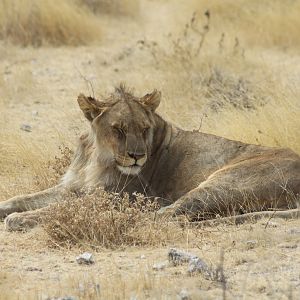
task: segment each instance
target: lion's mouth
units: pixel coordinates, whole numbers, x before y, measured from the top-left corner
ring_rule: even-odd
[[[120,172],[126,175],[136,175],[141,171],[142,167],[143,166],[141,166],[137,164],[136,164],[129,166],[124,166],[117,164],[117,168],[118,168]]]
[[[141,170],[146,160],[147,159],[142,159],[138,160],[126,157],[123,157],[117,156],[115,160],[117,167],[121,172],[122,173],[128,175],[137,175]]]

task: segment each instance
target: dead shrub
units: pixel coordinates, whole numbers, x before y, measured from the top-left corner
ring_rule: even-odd
[[[40,46],[46,44],[57,46],[62,45],[78,45],[87,44],[99,38],[100,34],[99,24],[97,18],[90,12],[76,3],[76,1],[68,0],[57,1],[45,0],[25,0],[21,1],[15,0],[0,0],[0,39],[8,40],[13,43],[25,46],[33,45],[34,46]]]
[[[166,72],[172,71],[176,75],[175,80],[180,82],[181,88],[178,97],[191,95],[192,100],[201,104],[195,110],[199,110],[217,112],[224,108],[245,110],[253,110],[263,105],[267,102],[267,98],[260,96],[261,90],[257,87],[251,78],[241,72],[237,72],[237,66],[245,63],[245,51],[237,37],[232,45],[225,45],[225,34],[220,34],[219,39],[211,38],[211,20],[214,18],[208,10],[201,15],[194,13],[178,34],[170,33],[164,43],[148,40],[141,40],[138,42],[140,50],[148,52],[152,57],[154,62],[158,68]]]
[[[133,202],[126,193],[123,197],[116,194],[107,193],[99,188],[91,194],[85,194],[78,197],[73,194],[68,194],[63,202],[51,205],[48,213],[44,221],[44,229],[55,244],[65,245],[76,244],[87,244],[93,247],[117,248],[123,246],[131,246],[154,245],[164,244],[170,240],[174,241],[179,238],[181,233],[176,224],[164,223],[161,221],[155,221],[155,212],[158,207],[157,203],[150,200],[137,193]]]

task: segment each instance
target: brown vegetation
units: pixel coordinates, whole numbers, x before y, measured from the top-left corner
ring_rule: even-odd
[[[75,244],[84,245],[88,245],[95,248],[101,247],[108,248],[118,248],[126,246],[153,246],[164,245],[169,242],[179,240],[182,235],[177,224],[158,222],[154,213],[158,207],[156,203],[144,197],[143,195],[137,194],[134,202],[130,201],[128,195],[121,197],[117,195],[107,193],[102,190],[97,190],[91,194],[80,197],[71,194],[65,197],[65,201],[50,206],[45,219],[44,227],[50,238],[54,244],[67,245]]]
[[[247,142],[273,146],[288,147],[300,154],[299,89],[300,62],[298,55],[300,42],[299,27],[299,1],[289,0],[262,1],[258,0],[199,1],[141,0],[140,19],[133,21],[113,13],[103,19],[101,12],[94,15],[89,7],[79,11],[70,1],[40,1],[0,1],[0,36],[3,41],[13,41],[15,45],[62,45],[59,49],[42,47],[38,49],[21,48],[0,42],[0,127],[0,201],[18,194],[41,190],[53,183],[62,169],[54,170],[48,167],[48,161],[53,168],[59,145],[64,144],[73,149],[79,135],[86,127],[75,101],[79,92],[93,93],[77,70],[92,84],[97,97],[121,81],[135,87],[137,93],[156,88],[163,91],[163,99],[159,114],[186,129],[195,129]],[[137,298],[175,299],[184,287],[191,292],[192,299],[214,299],[222,297],[222,287],[216,283],[205,280],[202,276],[188,277],[184,268],[171,269],[161,272],[152,271],[153,263],[164,260],[168,247],[162,246],[160,234],[157,245],[151,234],[138,237],[139,247],[127,249],[124,244],[134,245],[131,239],[123,240],[114,246],[108,236],[105,244],[93,238],[94,227],[89,230],[90,220],[74,210],[80,203],[86,211],[84,200],[79,198],[69,212],[83,219],[79,225],[89,229],[82,234],[77,226],[75,232],[81,238],[74,238],[67,234],[69,228],[64,228],[59,238],[66,246],[69,240],[73,249],[49,248],[42,230],[23,233],[7,233],[0,225],[1,252],[0,299],[41,299],[42,295],[57,296],[73,295],[81,299],[122,299]],[[221,249],[225,250],[224,270],[227,281],[227,298],[299,299],[299,219],[285,222],[272,219],[264,224],[249,224],[193,230],[184,227],[179,236],[170,228],[165,243],[191,250],[213,265],[218,264]],[[190,69],[185,67],[189,45],[194,49],[199,45],[199,33],[192,31],[184,36],[185,24],[190,22],[195,10],[197,14],[197,27],[201,32],[207,21],[206,10],[210,11],[209,29],[199,54],[189,58]],[[95,254],[97,263],[88,269],[72,262],[80,251],[88,249],[91,242],[97,246],[122,247],[122,251],[104,250]],[[50,235],[56,235],[65,223],[71,228],[71,221],[53,206],[50,211],[53,219]],[[27,18],[29,11],[28,2],[37,4],[46,15],[42,20],[36,19],[39,31],[35,31]],[[68,48],[62,46],[87,44],[101,38],[102,47]],[[182,37],[182,49],[175,56],[173,42]],[[32,132],[24,132],[19,129],[22,123],[32,124]],[[136,41],[154,42],[150,50]],[[61,203],[61,212],[69,213],[67,203]],[[101,298],[93,284],[99,282],[101,286]],[[42,268],[42,272],[25,270],[35,266]],[[137,223],[128,229],[133,231],[143,213],[138,212]],[[91,205],[92,196],[88,196],[87,205]],[[157,246],[146,249],[145,244]],[[95,209],[92,218],[98,219]],[[130,230],[133,237],[138,233]],[[31,114],[37,110],[37,117]],[[123,220],[124,214],[118,220]]]
[[[70,0],[55,1],[47,0],[26,0],[22,1],[14,0],[0,0],[0,39],[5,39],[11,41],[12,43],[24,46],[59,45],[83,45],[99,39],[101,30],[98,20],[95,16],[82,6],[77,5],[76,1]]]

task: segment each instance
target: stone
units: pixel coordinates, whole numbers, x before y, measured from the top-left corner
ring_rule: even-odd
[[[288,232],[289,234],[296,235],[300,235],[300,228],[291,228]]]
[[[260,224],[266,227],[273,227],[274,228],[279,227],[279,224],[273,221],[265,221],[267,222],[263,222]]]
[[[94,264],[93,254],[92,256],[92,254],[88,252],[85,252],[77,257],[76,258],[77,263],[80,264],[88,264],[86,265]]]
[[[33,271],[42,272],[42,269],[37,267],[28,267],[24,270],[28,271],[33,272]]]
[[[190,260],[197,257],[196,255],[183,251],[175,248],[171,248],[168,253],[168,258],[171,263],[175,266],[176,266],[181,264],[190,262]]]
[[[32,131],[32,127],[28,124],[22,124],[20,127],[20,129],[27,132],[31,132]]]
[[[258,243],[258,241],[256,240],[248,240],[247,242],[246,240],[246,245],[248,250],[252,249],[256,248],[255,247]]]
[[[189,293],[186,289],[182,289],[178,295],[178,298],[181,300],[190,300],[191,298]]]
[[[204,275],[208,276],[210,275],[210,271],[207,265],[203,260],[198,257],[195,257],[190,260],[188,268],[188,273],[191,274],[196,273],[196,272],[204,274]]]
[[[166,262],[162,262],[154,264],[152,268],[154,269],[152,270],[159,271],[164,270],[166,268],[167,264]]]

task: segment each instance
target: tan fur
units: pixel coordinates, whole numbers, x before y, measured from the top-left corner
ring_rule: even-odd
[[[165,216],[186,215],[189,220],[203,220],[219,217],[242,215],[238,220],[244,220],[253,215],[262,216],[269,215],[261,210],[296,208],[300,192],[300,157],[289,149],[271,148],[243,143],[204,133],[185,131],[163,120],[155,111],[160,102],[161,92],[155,91],[138,99],[122,85],[109,98],[102,101],[81,94],[78,98],[78,104],[91,125],[91,130],[79,138],[79,144],[72,163],[58,186],[35,194],[16,197],[0,203],[0,218],[9,215],[6,219],[6,228],[13,230],[34,226],[39,219],[35,216],[41,214],[41,210],[31,213],[27,211],[45,207],[50,203],[62,200],[64,191],[91,191],[97,187],[102,187],[106,190],[119,193],[126,192],[130,194],[136,191],[157,199],[162,207],[158,214]],[[292,211],[278,214],[291,217],[300,215]],[[20,213],[8,215],[14,212]]]

